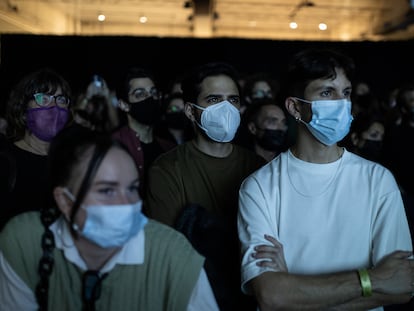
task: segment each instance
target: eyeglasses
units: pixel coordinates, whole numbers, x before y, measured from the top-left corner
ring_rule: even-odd
[[[161,95],[157,88],[153,87],[148,91],[144,88],[138,88],[129,93],[129,95],[134,97],[136,100],[140,101],[145,99],[149,97],[153,97],[155,99],[159,99]]]
[[[66,107],[69,105],[70,101],[66,96],[62,95],[52,95],[41,93],[37,93],[33,95],[33,96],[37,105],[44,107],[51,105],[53,101],[57,105],[61,107]]]

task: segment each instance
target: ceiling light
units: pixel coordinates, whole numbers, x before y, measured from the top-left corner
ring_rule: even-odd
[[[295,22],[290,22],[289,27],[292,29],[297,29],[298,28],[298,24]]]
[[[98,21],[102,22],[105,21],[106,17],[104,14],[98,14],[98,18],[97,16]]]
[[[141,23],[145,23],[149,20],[148,19],[146,16],[142,16],[139,18],[139,22]]]
[[[319,29],[323,31],[327,29],[328,28],[327,24],[323,23],[320,23],[319,25]]]

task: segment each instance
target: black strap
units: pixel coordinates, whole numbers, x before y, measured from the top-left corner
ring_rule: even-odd
[[[101,283],[107,275],[107,273],[101,275],[99,271],[93,270],[88,270],[83,274],[82,283],[82,291],[83,311],[95,311],[95,301],[100,297],[101,289]]]

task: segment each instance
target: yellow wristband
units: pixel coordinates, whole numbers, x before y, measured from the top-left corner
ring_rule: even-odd
[[[362,296],[364,297],[368,297],[372,295],[372,288],[370,278],[367,269],[359,269],[358,272],[361,285],[362,289]]]

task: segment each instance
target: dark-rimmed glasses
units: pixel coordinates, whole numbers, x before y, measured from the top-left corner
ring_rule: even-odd
[[[36,103],[38,105],[41,107],[46,107],[50,105],[54,102],[57,106],[66,108],[69,105],[70,101],[66,96],[62,95],[51,95],[43,93],[37,93],[33,95],[33,96]]]

